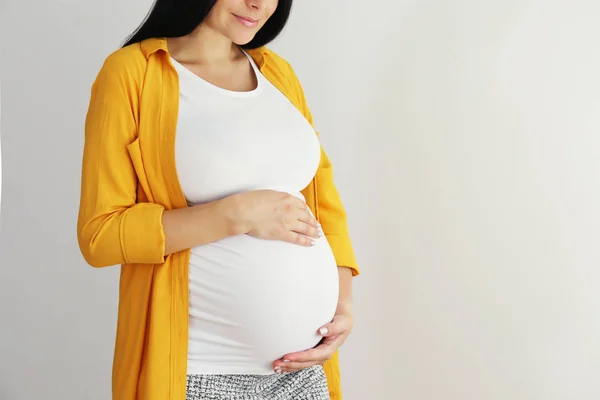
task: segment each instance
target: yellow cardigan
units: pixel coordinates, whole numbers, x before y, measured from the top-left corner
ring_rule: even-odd
[[[174,150],[179,98],[178,76],[171,63],[165,37],[148,40],[119,49],[107,57],[92,87],[89,107],[86,119],[78,229],[78,242],[85,260],[95,268],[121,264],[118,319],[113,368],[113,400],[185,400],[188,332],[188,273],[189,249],[164,257],[165,239],[162,224],[162,211],[188,207],[176,174]],[[338,265],[351,268],[354,276],[359,273],[349,238],[345,213],[333,181],[332,168],[326,154],[322,152],[321,161],[315,178],[303,192],[309,206],[321,223]],[[290,65],[272,51],[264,47],[249,52],[266,78],[282,91],[312,124],[312,118],[299,82]],[[324,365],[332,400],[341,400],[338,353]]]

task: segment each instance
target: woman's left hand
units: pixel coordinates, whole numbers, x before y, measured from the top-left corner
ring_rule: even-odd
[[[345,341],[349,335],[353,327],[353,316],[350,304],[339,304],[334,317],[331,322],[325,325],[318,330],[323,339],[320,344],[313,348],[305,351],[288,354],[273,363],[274,372],[291,372],[322,364],[331,359],[335,352]]]

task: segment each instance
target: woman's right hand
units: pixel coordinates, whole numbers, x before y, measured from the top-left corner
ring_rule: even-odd
[[[234,211],[231,215],[242,228],[243,232],[254,237],[270,240],[279,240],[304,246],[311,246],[315,244],[313,238],[319,238],[321,230],[319,224],[304,201],[288,193],[270,190],[255,190],[231,196]]]

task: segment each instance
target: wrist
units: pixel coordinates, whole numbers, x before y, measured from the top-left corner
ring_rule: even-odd
[[[338,302],[336,310],[336,314],[348,314],[352,315],[353,306],[352,305],[352,301],[349,299],[339,299]]]
[[[217,208],[219,213],[227,228],[229,236],[233,236],[245,234],[249,232],[251,228],[249,223],[243,218],[244,212],[244,207],[243,198],[240,194],[236,194],[217,201]]]

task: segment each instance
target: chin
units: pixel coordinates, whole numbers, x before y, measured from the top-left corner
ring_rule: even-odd
[[[255,37],[259,29],[250,29],[244,28],[240,29],[236,29],[237,27],[233,29],[229,29],[226,31],[224,31],[225,35],[235,44],[239,46],[245,45],[252,41]]]
[[[256,35],[238,35],[236,36],[230,37],[233,43],[239,46],[243,46],[247,44],[253,40],[255,36]]]

